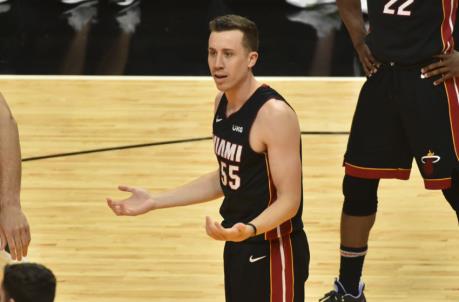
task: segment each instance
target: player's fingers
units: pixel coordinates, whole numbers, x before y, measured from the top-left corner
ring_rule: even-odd
[[[446,67],[441,67],[424,73],[420,76],[423,78],[429,78],[435,76],[441,75],[449,73],[449,69]]]
[[[25,227],[21,233],[22,247],[23,249],[22,254],[24,257],[27,256],[28,252],[28,248],[31,240],[29,227],[26,228]]]
[[[21,234],[20,229],[16,229],[13,233],[13,239],[15,244],[16,250],[16,260],[20,261],[22,260],[23,252],[22,238]]]
[[[121,211],[121,204],[115,203],[112,201],[107,201],[108,204],[112,211],[118,216],[120,216],[122,214]]]
[[[113,199],[109,198],[105,199],[107,200],[107,204],[110,208],[115,209],[113,208],[118,207],[119,209],[119,206],[123,204],[121,201],[114,201]]]
[[[113,208],[115,212],[116,215],[120,216],[124,215],[124,209],[122,204],[118,204],[120,205],[114,205],[114,208]]]
[[[377,61],[374,58],[371,54],[370,52],[369,54],[364,56],[363,62],[365,62],[364,64],[364,68],[366,75],[370,77],[371,76],[376,73],[381,64]]]
[[[363,67],[365,75],[367,75],[369,78],[372,74],[372,65],[368,58],[364,57],[362,58],[361,59],[362,67]]]
[[[13,260],[17,260],[17,248],[13,237],[8,234],[6,234],[6,236],[11,257]]]
[[[125,185],[120,185],[119,184],[118,189],[121,191],[134,193],[135,192],[135,188]]]
[[[380,67],[381,63],[377,60],[375,58],[372,54],[368,47],[365,47],[364,50],[364,59],[365,57],[366,66],[370,74],[372,74],[376,73],[377,69]]]
[[[451,73],[445,73],[447,74],[443,74],[442,77],[436,80],[435,80],[433,84],[436,86],[441,84],[450,79],[453,78],[453,74]]]
[[[115,203],[112,199],[108,198],[106,199],[108,207],[113,211],[115,212]]]
[[[210,228],[213,235],[215,239],[220,240],[224,240],[224,232],[221,227],[221,225],[219,228],[219,223],[211,219],[209,219]]]
[[[212,221],[210,217],[206,216],[206,232],[208,236],[216,240],[219,240],[217,236],[216,237],[215,232],[214,230]]]
[[[438,54],[440,55],[436,55],[433,57],[444,60],[445,59],[449,58],[451,55],[449,54]]]
[[[232,235],[231,234],[231,231],[222,227],[220,223],[216,221],[214,221],[214,226],[216,233],[216,234],[220,240],[228,240],[228,236]]]
[[[211,237],[217,240],[225,240],[224,237],[224,235],[221,229],[219,229],[216,222],[209,217],[207,221],[209,226],[209,230],[212,236]]]
[[[439,61],[434,63],[433,63],[426,66],[421,69],[421,73],[425,74],[431,72],[440,68],[444,67],[445,65],[444,61]]]
[[[7,243],[7,239],[5,234],[2,228],[1,230],[0,228],[1,247],[0,245],[2,251],[3,250],[6,248]]]
[[[205,220],[205,224],[206,234],[209,236],[211,236],[209,225],[208,219],[210,218],[206,216]]]
[[[372,53],[368,50],[367,49],[366,56],[367,58],[372,67],[372,68],[376,68],[379,67],[380,63],[373,57]]]

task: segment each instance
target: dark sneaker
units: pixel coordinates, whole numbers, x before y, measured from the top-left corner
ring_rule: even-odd
[[[359,287],[359,295],[355,296],[352,295],[347,293],[343,286],[339,281],[338,279],[335,279],[334,286],[334,290],[333,290],[328,293],[322,298],[318,301],[321,302],[366,302],[366,299],[363,293],[364,288],[365,286],[363,282],[360,282]]]

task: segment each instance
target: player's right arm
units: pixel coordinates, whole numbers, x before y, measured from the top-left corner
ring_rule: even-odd
[[[355,49],[358,54],[360,60],[366,75],[370,76],[375,73],[380,63],[376,61],[365,42],[365,38],[368,34],[364,22],[362,13],[360,0],[337,0],[340,15],[348,31]]]
[[[119,190],[131,193],[131,196],[123,200],[116,201],[111,198],[107,198],[107,204],[116,215],[121,215],[134,216],[146,213],[152,210],[172,207],[183,206],[200,203],[216,199],[224,195],[220,183],[220,171],[218,169],[194,180],[182,186],[153,196],[146,189],[132,187],[123,185],[119,186]],[[216,111],[222,96],[221,92],[215,97],[214,111]]]
[[[146,190],[141,188],[126,186],[119,186],[119,190],[131,193],[131,196],[123,200],[116,201],[111,198],[107,198],[107,203],[114,213],[120,216],[124,215],[131,216],[135,216],[146,213],[153,210],[195,204],[213,200],[222,196],[223,192],[220,185],[219,170],[215,170],[196,179],[180,187],[155,195],[153,195]]]

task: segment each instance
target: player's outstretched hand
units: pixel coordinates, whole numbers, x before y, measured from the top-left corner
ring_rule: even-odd
[[[365,73],[367,77],[371,77],[374,73],[376,73],[381,64],[381,63],[376,60],[372,54],[366,43],[363,41],[354,46]]]
[[[230,228],[225,228],[218,222],[214,220],[207,216],[206,217],[206,231],[209,236],[215,240],[239,242],[245,240],[253,235],[253,228],[243,223],[237,223]]]
[[[440,78],[434,81],[434,85],[438,85],[444,82],[449,79],[459,76],[459,52],[455,51],[448,54],[442,54],[435,57],[439,59],[439,61],[431,64],[421,69],[421,78],[430,78],[436,76],[440,76]]]
[[[1,250],[4,250],[7,243],[9,248],[12,260],[16,260],[21,261],[23,257],[27,256],[29,246],[31,239],[29,225],[26,217],[19,206],[5,206],[0,212],[0,228],[1,246]]]
[[[108,205],[116,215],[121,216],[136,216],[150,211],[154,209],[155,204],[148,191],[144,189],[121,185],[117,188],[122,191],[131,193],[130,197],[124,200],[116,201],[111,198],[106,199]]]

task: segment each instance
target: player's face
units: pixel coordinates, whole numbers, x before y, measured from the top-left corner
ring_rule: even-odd
[[[242,81],[244,81],[251,72],[251,68],[255,65],[258,55],[256,52],[251,52],[243,46],[243,33],[238,30],[229,30],[231,31],[216,32],[212,32],[209,37],[208,58],[208,63],[211,74],[216,84],[217,88],[221,91],[227,91],[238,86]]]

